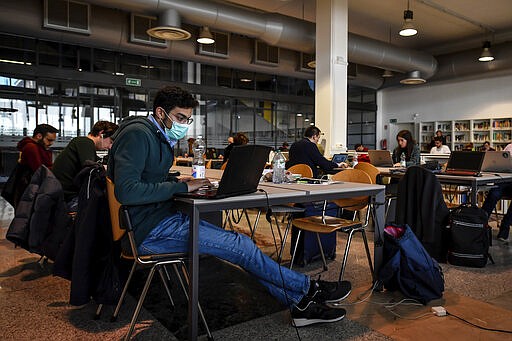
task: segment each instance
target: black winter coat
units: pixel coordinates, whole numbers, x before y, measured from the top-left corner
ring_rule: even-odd
[[[89,302],[92,297],[97,303],[114,304],[119,296],[121,285],[118,278],[118,263],[120,252],[119,246],[113,243],[108,202],[106,192],[106,172],[102,165],[90,161],[74,179],[75,185],[80,188],[77,214],[75,220],[74,228],[69,232],[56,260],[54,267],[54,275],[71,280],[70,305],[82,305]]]
[[[21,247],[31,252],[46,256],[50,259],[54,260],[61,244],[64,239],[71,219],[67,213],[67,206],[65,202],[62,187],[59,181],[47,167],[42,165],[33,175],[29,184],[25,190],[16,209],[15,216],[9,227],[6,238]]]
[[[417,237],[431,256],[440,262],[446,262],[447,242],[446,230],[449,220],[449,211],[444,201],[441,185],[435,175],[431,171],[419,166],[410,166],[398,185],[398,193],[396,213],[396,222],[401,225],[408,224]]]

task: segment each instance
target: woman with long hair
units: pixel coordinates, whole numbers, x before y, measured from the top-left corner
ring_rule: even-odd
[[[420,165],[420,151],[419,147],[413,137],[411,132],[408,130],[401,130],[397,135],[397,139],[398,145],[393,152],[392,156],[395,167],[399,167],[402,153],[404,153],[407,167],[414,165]]]

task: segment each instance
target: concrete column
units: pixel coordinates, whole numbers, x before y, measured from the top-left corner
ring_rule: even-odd
[[[316,55],[315,110],[315,125],[325,134],[322,138],[326,139],[325,155],[328,156],[347,147],[347,74],[348,58],[347,54],[348,34],[348,0],[317,0],[316,5]]]

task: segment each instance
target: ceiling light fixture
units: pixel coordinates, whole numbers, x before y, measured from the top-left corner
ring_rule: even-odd
[[[413,20],[413,11],[409,9],[409,0],[408,0],[407,5],[407,10],[404,11],[404,22],[402,28],[398,33],[402,36],[412,36],[417,34],[417,31],[412,22]]]
[[[174,41],[181,40],[185,40],[191,37],[191,33],[181,28],[181,18],[178,13],[175,9],[168,9],[159,16],[159,26],[150,28],[146,31],[148,35],[161,39]]]
[[[383,78],[389,78],[394,76],[393,72],[387,69],[385,69],[382,75]]]
[[[477,59],[481,62],[487,62],[491,61],[495,59],[493,55],[490,50],[491,45],[490,41],[485,41],[483,44],[483,49],[481,54],[479,58]]]
[[[426,82],[426,80],[425,79],[421,77],[421,75],[420,71],[416,70],[408,73],[407,72],[407,77],[401,80],[400,81],[401,84],[409,85],[413,85],[422,84]]]
[[[199,37],[198,35],[197,41],[198,43],[205,44],[211,44],[215,43],[215,41],[212,34],[209,29],[208,26],[203,26],[200,30]]]

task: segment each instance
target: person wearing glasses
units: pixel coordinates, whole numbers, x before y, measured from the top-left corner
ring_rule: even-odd
[[[69,211],[76,211],[78,203],[78,195],[80,188],[74,183],[74,179],[86,164],[87,160],[95,162],[99,160],[95,151],[106,150],[110,149],[112,142],[112,136],[118,128],[117,124],[106,121],[98,121],[93,126],[90,132],[87,136],[79,136],[72,139],[69,143],[56,158],[52,169],[53,173],[62,185],[64,193],[65,200],[68,204]]]
[[[138,251],[142,254],[188,252],[189,226],[189,217],[173,208],[173,197],[175,193],[194,191],[200,187],[211,185],[208,179],[195,179],[191,177],[172,178],[167,175],[173,162],[174,148],[178,141],[186,136],[193,111],[198,105],[197,100],[188,92],[178,87],[167,86],[158,91],[153,102],[153,112],[147,117],[129,117],[121,124],[114,141],[108,162],[107,175],[115,183],[115,196],[121,204],[127,206],[134,230]],[[249,237],[235,232],[226,230],[202,220],[199,224],[199,253],[211,255],[240,266],[252,275],[267,288],[269,292],[281,302],[291,307],[293,321],[297,327],[315,323],[340,321],[345,315],[345,310],[330,308],[325,303],[340,301],[349,295],[351,288],[350,283],[345,281],[339,283],[311,280],[309,276],[283,267],[262,252]]]

